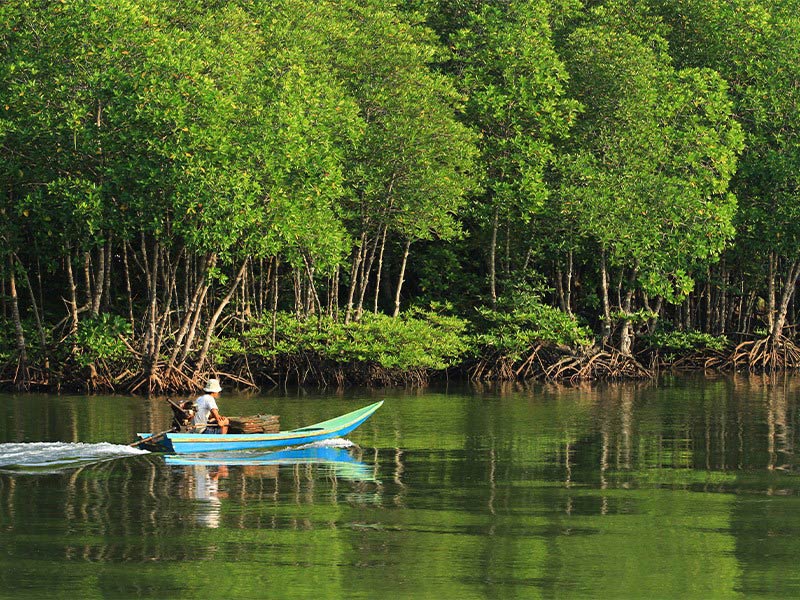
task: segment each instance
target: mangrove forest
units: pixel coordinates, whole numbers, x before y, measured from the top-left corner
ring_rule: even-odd
[[[665,369],[776,371],[800,368],[795,290],[800,268],[800,2],[795,0],[190,0],[9,0],[0,5],[0,385],[10,388],[159,394],[193,389],[209,375],[242,388],[286,385],[423,385],[432,378],[583,380],[650,377]]]

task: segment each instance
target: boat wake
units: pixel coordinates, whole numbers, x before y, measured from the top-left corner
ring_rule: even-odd
[[[28,473],[53,473],[66,469],[114,459],[124,456],[148,454],[147,451],[123,445],[104,443],[89,444],[83,443],[48,442],[33,442],[29,443],[6,443],[0,444],[0,470]]]

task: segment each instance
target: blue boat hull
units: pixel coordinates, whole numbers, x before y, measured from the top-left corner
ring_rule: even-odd
[[[166,433],[153,439],[145,447],[155,451],[181,454],[271,448],[303,445],[343,436],[354,430],[370,417],[383,403],[382,401],[352,412],[320,423],[284,432],[257,434],[230,434],[226,435],[185,433]],[[139,439],[143,440],[152,435],[147,433],[138,433]]]

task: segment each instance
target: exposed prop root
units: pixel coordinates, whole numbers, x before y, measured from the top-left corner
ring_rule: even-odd
[[[600,380],[641,379],[653,379],[654,371],[645,367],[632,356],[623,354],[615,350],[604,350],[589,356],[568,356],[547,368],[545,372],[545,378],[550,381],[558,382],[569,381],[572,385],[583,381]]]
[[[490,380],[503,381],[533,379],[541,379],[553,382],[568,382],[575,384],[583,381],[629,379],[652,379],[655,371],[644,366],[632,356],[624,355],[613,349],[605,350],[585,355],[575,355],[563,349],[540,344],[533,348],[523,360],[515,361],[507,356],[500,354],[478,361],[469,371],[470,378],[474,381],[485,381]]]
[[[480,360],[472,367],[468,371],[470,379],[474,381],[488,381],[492,380],[503,381],[507,381],[515,379],[514,361],[510,358],[504,355],[496,355],[496,356],[484,358]]]
[[[7,363],[0,368],[0,385],[6,387],[19,391],[48,390],[51,386],[51,375],[49,370],[35,367],[28,364],[24,364],[18,360],[14,360]]]
[[[258,362],[253,358],[247,368],[248,373],[255,382],[269,382],[273,385],[315,385],[321,387],[342,387],[346,385],[358,385],[370,387],[399,386],[424,387],[429,383],[430,371],[424,368],[406,369],[390,369],[374,363],[355,363],[345,365],[317,357],[311,354],[302,354],[286,357],[282,357],[274,362],[266,360]]]
[[[525,357],[520,360],[516,360],[501,353],[496,353],[480,360],[467,370],[471,381],[503,381],[537,379],[545,378],[547,368],[564,355],[564,349],[539,343],[529,351]]]
[[[800,348],[790,339],[781,336],[776,340],[770,337],[740,343],[734,350],[728,359],[720,366],[724,369],[743,370],[758,373],[762,373],[800,369]]]
[[[658,366],[678,371],[719,371],[723,370],[730,357],[726,352],[712,349],[705,349],[679,358],[669,363],[660,362]]]

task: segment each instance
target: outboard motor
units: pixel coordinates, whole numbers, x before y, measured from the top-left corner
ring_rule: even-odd
[[[196,407],[193,401],[189,400],[178,404],[171,402],[170,403],[173,413],[173,419],[172,424],[176,432],[184,432],[192,430],[193,418],[196,412]]]

